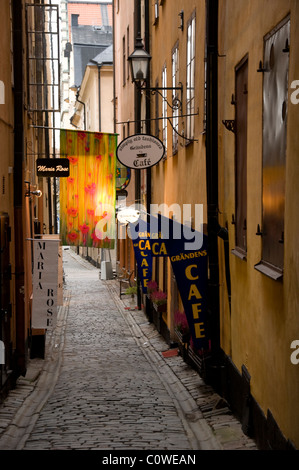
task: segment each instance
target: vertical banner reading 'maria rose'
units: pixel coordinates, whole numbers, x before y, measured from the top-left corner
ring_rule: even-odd
[[[32,240],[34,245],[33,258],[34,263],[33,268],[33,292],[32,315],[32,329],[46,329],[49,327],[55,327],[57,316],[57,303],[58,281],[59,244],[60,240],[52,238],[53,239],[36,239]]]
[[[60,147],[61,157],[69,158],[70,166],[70,172],[69,177],[60,179],[60,234],[63,245],[81,246],[113,249],[115,241],[115,210],[116,188],[116,158],[117,134],[67,130],[60,130]]]

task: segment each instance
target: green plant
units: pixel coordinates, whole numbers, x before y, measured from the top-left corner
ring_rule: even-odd
[[[125,295],[130,295],[132,296],[137,294],[137,286],[129,286],[131,287],[127,288],[125,292],[124,291]]]

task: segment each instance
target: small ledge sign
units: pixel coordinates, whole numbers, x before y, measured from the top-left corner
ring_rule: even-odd
[[[119,161],[126,167],[139,170],[149,168],[157,164],[163,157],[165,153],[165,148],[162,142],[157,138],[153,136],[145,134],[136,134],[125,139],[117,146],[116,154]]]

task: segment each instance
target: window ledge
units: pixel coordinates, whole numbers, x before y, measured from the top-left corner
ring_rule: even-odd
[[[242,251],[237,248],[231,250],[232,254],[233,254],[242,260],[247,261],[247,253]]]
[[[253,267],[255,268],[255,269],[265,275],[276,281],[282,281],[283,277],[283,271],[278,268],[276,268],[263,261],[261,261]]]

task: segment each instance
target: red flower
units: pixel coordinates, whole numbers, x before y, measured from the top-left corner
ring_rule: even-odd
[[[67,157],[72,165],[74,165],[78,163],[78,157],[73,157],[69,156]]]
[[[72,217],[76,217],[78,214],[78,210],[76,208],[72,207],[68,209],[67,208],[67,213]]]
[[[92,194],[94,194],[96,190],[96,184],[94,183],[90,184],[88,184],[85,188],[85,192]]]
[[[80,231],[81,229],[82,234],[84,234],[88,233],[88,232],[90,229],[90,227],[84,223],[84,224],[79,226]]]
[[[158,286],[157,282],[152,280],[148,282],[147,287],[147,293],[149,294],[157,290]]]
[[[165,304],[167,301],[167,293],[158,290],[151,293],[151,299],[155,304],[160,305]]]
[[[91,237],[93,241],[93,246],[97,246],[99,242],[102,238],[102,232],[99,232],[99,230],[96,236],[95,230],[91,235]]]
[[[74,178],[70,177],[68,177],[67,180],[68,184],[69,182],[70,184],[74,182]]]
[[[76,240],[78,237],[78,233],[77,233],[73,231],[73,232],[68,233],[67,238],[68,236],[68,239],[72,242],[76,241]]]
[[[86,133],[84,132],[78,132],[78,134],[77,134],[80,139],[83,140],[86,138]]]

